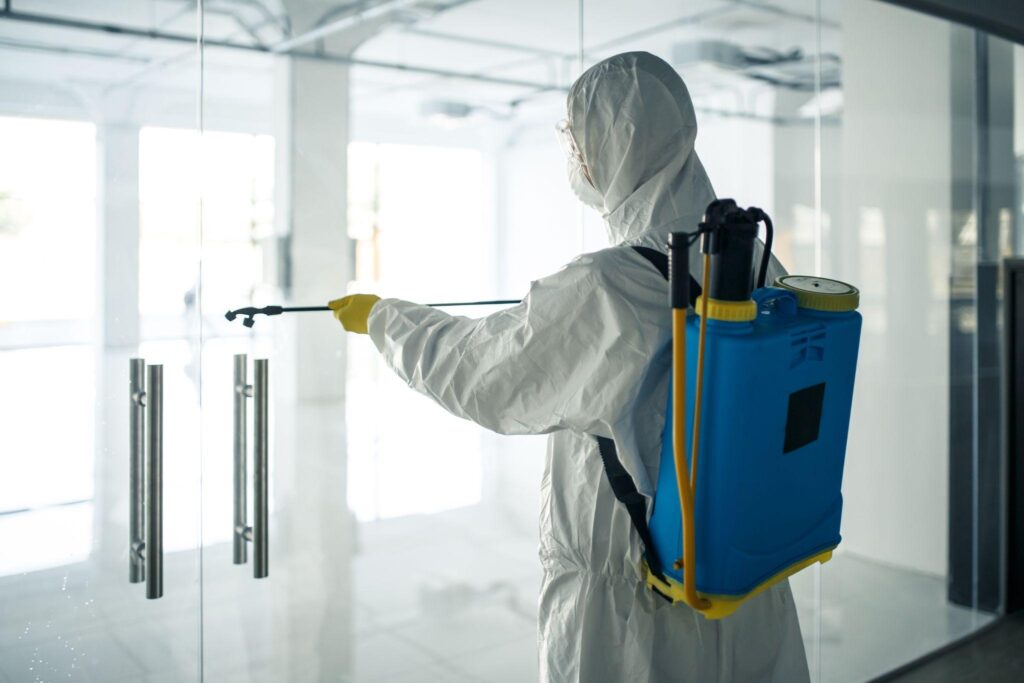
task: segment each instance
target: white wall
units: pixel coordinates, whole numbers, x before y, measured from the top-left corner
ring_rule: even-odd
[[[842,130],[842,218],[837,237],[825,244],[838,278],[854,283],[861,289],[864,326],[844,484],[844,549],[879,561],[941,575],[947,571],[949,355],[948,282],[950,257],[952,169],[951,144],[951,36],[949,24],[875,2],[843,3],[842,46],[845,109]]]
[[[1014,118],[1014,151],[1017,156],[1024,156],[1024,46],[1014,45],[1013,49],[1014,61]]]
[[[734,198],[742,206],[759,206],[774,216],[774,188],[777,181],[773,172],[774,150],[775,145],[772,133],[772,124],[766,121],[758,121],[698,113],[698,132],[695,147],[719,198]]]

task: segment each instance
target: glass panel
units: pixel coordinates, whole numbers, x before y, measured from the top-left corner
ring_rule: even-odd
[[[584,7],[584,44],[586,65],[625,51],[647,51],[667,61],[683,78],[695,107],[698,125],[695,149],[719,198],[734,198],[739,205],[763,208],[774,219],[774,253],[789,273],[831,275],[831,266],[819,248],[823,233],[830,231],[836,187],[819,181],[819,138],[836,126],[840,68],[835,46],[837,35],[834,18],[818,14],[818,3],[808,0],[766,3],[727,3],[712,1],[666,7],[665,3],[652,1],[632,3],[628,14],[601,0],[586,0]],[[824,656],[818,593],[819,569],[815,564],[791,580],[812,680],[817,680],[818,663]],[[823,571],[842,565],[839,555]],[[688,608],[680,606],[679,620],[685,620]],[[758,628],[783,629],[783,623]],[[800,652],[785,654],[799,659]],[[691,208],[702,213],[704,206]]]
[[[195,286],[199,263],[198,232],[192,224],[169,225],[165,237],[175,245],[174,279],[159,271],[160,261],[139,256],[153,246],[139,189],[151,182],[154,166],[184,214],[195,211],[197,196],[181,181],[194,173],[195,156],[168,157],[146,145],[139,132],[154,124],[194,130],[197,71],[194,6],[159,2],[24,2],[8,3],[0,19],[0,292],[0,415],[0,680],[188,681],[199,677],[199,411],[195,357],[199,321],[196,306],[186,303],[186,291]],[[129,582],[129,361],[133,356],[164,366],[163,598],[147,601],[145,584]],[[141,291],[175,302],[157,321],[139,305]],[[158,42],[142,36],[147,31],[178,32],[179,39]],[[129,30],[111,32],[111,21]]]
[[[1004,189],[1020,181],[1007,162],[1006,84],[1015,77],[1009,46],[953,24],[867,0],[777,0],[771,3],[703,1],[680,6],[658,2],[514,3],[482,0],[405,8],[249,6],[207,8],[202,136],[175,139],[166,122],[152,120],[143,137],[170,158],[198,146],[203,213],[203,506],[206,675],[261,680],[324,678],[439,680],[450,678],[528,680],[536,676],[537,513],[543,439],[501,438],[453,418],[397,381],[366,337],[346,336],[323,311],[259,319],[251,330],[222,319],[225,309],[270,304],[317,306],[350,291],[422,301],[513,297],[581,252],[607,246],[600,220],[571,196],[553,126],[565,113],[565,91],[582,68],[618,52],[643,49],[667,59],[687,81],[700,121],[697,149],[719,195],[764,208],[776,220],[775,253],[789,271],[837,277],[860,287],[864,327],[844,486],[844,541],[829,564],[804,570],[791,580],[812,681],[854,681],[876,676],[980,627],[1002,608],[1000,588],[991,582],[1001,520],[990,516],[999,476],[998,360],[995,267],[1021,229]],[[270,577],[252,579],[252,543],[245,566],[233,565],[232,362],[236,353],[271,359]],[[155,335],[196,297],[172,263],[174,246],[165,241],[175,202],[158,181],[142,194],[153,241],[149,255],[182,295],[140,293]],[[247,523],[255,516],[250,454]]]
[[[384,32],[358,49],[357,59],[378,62],[409,62],[442,72],[466,72],[468,64],[480,78],[473,80],[362,67],[353,68],[348,234],[356,241],[356,274],[347,291],[369,291],[423,303],[522,297],[532,280],[554,272],[582,250],[581,210],[565,178],[565,159],[553,128],[565,115],[565,91],[577,73],[578,14],[574,3],[514,3],[488,0],[460,5],[402,31]],[[537,553],[537,515],[544,454],[543,437],[503,438],[452,416],[406,386],[383,363],[369,339],[349,335],[347,368],[349,504],[360,520],[361,551],[354,558],[356,680],[535,680],[537,676],[537,599],[541,576]],[[493,308],[449,309],[452,314],[483,317]],[[590,238],[600,244],[604,234],[599,228]],[[383,650],[395,654],[386,660],[374,654]],[[404,558],[415,556],[413,573]]]
[[[361,17],[350,7],[321,12],[303,6],[277,18],[290,32],[264,26],[262,40],[303,56],[270,58],[260,50],[206,48],[204,93],[203,256],[204,524],[205,674],[251,680],[446,680],[451,678],[528,680],[536,675],[536,513],[542,440],[509,442],[451,416],[404,386],[381,362],[369,339],[345,334],[328,313],[301,313],[258,319],[252,329],[222,320],[225,309],[267,304],[318,305],[355,290],[427,302],[520,297],[533,278],[556,269],[580,251],[580,210],[567,185],[554,125],[564,114],[564,93],[576,69],[577,7],[572,3],[455,2]],[[232,555],[232,362],[236,352],[255,357],[269,358],[271,370],[270,576],[254,580],[250,542],[248,564],[235,566]],[[504,236],[545,227],[544,250]],[[229,28],[206,25],[208,40],[252,43]],[[254,516],[250,454],[247,522]],[[233,134],[239,143],[230,149],[215,142]],[[261,199],[241,201],[243,185]],[[528,252],[528,259],[507,258],[505,252]],[[483,316],[492,308],[458,311]]]
[[[381,296],[399,296],[412,290],[428,301],[456,300],[464,296],[480,299],[490,292],[491,276],[481,255],[488,246],[479,222],[484,213],[482,153],[474,148],[353,142],[349,149],[350,203],[349,235],[357,240],[356,279],[349,289],[379,292]],[[471,424],[442,415],[425,398],[410,392],[405,384],[379,364],[377,351],[369,343],[351,347],[347,379],[349,395],[361,397],[347,405],[349,456],[349,505],[361,522],[435,512],[480,504],[482,492],[482,450],[480,430]],[[394,415],[403,415],[404,430],[387,429]]]
[[[821,571],[821,681],[851,681],[876,676],[960,638],[990,621],[1001,610],[1001,470],[998,348],[996,270],[1001,215],[1011,215],[1014,201],[1011,186],[1015,171],[1008,144],[995,142],[1010,133],[1004,118],[1012,115],[1012,51],[1005,44],[954,24],[876,2],[824,2],[825,12],[837,21],[835,50],[842,62],[841,115],[835,125],[822,127],[821,156],[823,184],[836,200],[820,247],[835,276],[859,285],[864,323],[844,485],[843,553]],[[979,154],[987,154],[990,164],[979,165]]]
[[[346,607],[344,581],[328,584],[316,577],[329,574],[337,547],[347,547],[344,510],[325,498],[335,486],[344,491],[344,480],[329,473],[337,469],[328,439],[304,450],[294,444],[302,439],[282,396],[290,396],[294,386],[286,360],[290,336],[278,337],[274,331],[286,318],[259,318],[251,330],[225,319],[227,309],[284,303],[278,278],[288,278],[286,231],[277,232],[279,143],[275,123],[275,64],[266,54],[239,48],[204,49],[203,129],[197,143],[203,171],[196,179],[202,195],[203,268],[201,306],[203,313],[202,347],[203,409],[204,676],[213,680],[277,681],[339,678],[333,662],[345,651]],[[236,431],[233,426],[235,393],[234,354],[246,354],[246,383],[254,385],[254,359],[269,359],[269,557],[269,576],[254,579],[255,547],[252,540],[244,541],[245,563],[234,563],[236,473],[244,478],[238,485],[247,502],[240,526],[256,531],[255,420],[252,392],[245,398],[246,430],[247,456],[244,468],[236,469],[234,458]],[[206,6],[206,39],[243,46],[255,39],[278,42],[287,14],[266,16],[256,5],[237,8],[238,23],[225,22],[225,14]],[[240,26],[261,27],[254,35],[239,35]],[[319,489],[308,480],[321,474]],[[324,639],[337,636],[340,648]]]
[[[1013,63],[1012,74],[1013,112],[1012,135],[1015,164],[1015,181],[1013,185],[1018,199],[1018,210],[1013,216],[1010,224],[1012,228],[1006,246],[1013,255],[1020,256],[1024,251],[1024,46],[1015,44],[1012,48],[1013,54]]]
[[[864,323],[844,485],[843,543],[828,564],[803,571],[792,579],[812,681],[852,681],[870,679],[978,629],[1002,610],[1000,487],[1002,483],[998,264],[1015,246],[1013,186],[1020,180],[1013,150],[1014,50],[1003,41],[933,18],[872,1],[692,4],[668,20],[660,3],[633,3],[628,18],[595,0],[584,3],[586,64],[627,48],[647,50],[668,60],[686,80],[698,112],[697,149],[719,195],[764,207],[775,218],[777,255],[790,272],[816,273],[858,285]],[[658,14],[645,29],[625,30],[628,21]]]

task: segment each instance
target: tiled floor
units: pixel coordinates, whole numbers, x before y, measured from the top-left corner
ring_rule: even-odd
[[[837,551],[833,560],[819,568],[809,568],[791,580],[797,605],[813,680],[819,683],[843,683],[869,680],[974,631],[990,621],[992,616],[949,604],[946,599],[946,582],[944,578],[883,565]],[[820,570],[820,604],[816,598],[815,575]]]
[[[535,539],[505,522],[505,517],[481,506],[437,514],[360,524],[357,553],[351,558],[352,598],[348,614],[340,616],[348,642],[309,664],[309,680],[329,679],[320,666],[346,658],[339,671],[356,681],[465,681],[522,682],[536,678],[536,597],[540,579]],[[175,600],[145,601],[126,583],[103,580],[101,573],[78,565],[0,578],[0,681],[77,680],[89,681],[194,680],[198,669],[198,596],[191,592]],[[945,603],[943,579],[907,572],[841,554],[821,569],[822,606],[816,609],[813,570],[801,574],[793,583],[814,679],[826,683],[867,680],[980,627],[988,618]],[[221,656],[223,661],[206,661],[206,678],[221,681],[275,680],[274,649],[252,648],[246,642],[272,642],[283,650],[299,646],[278,641],[282,633],[302,634],[301,624],[259,637],[260,623],[240,631],[231,611],[213,606],[205,610],[206,657]],[[169,559],[169,573],[186,572],[196,560],[183,553]],[[302,621],[302,606],[283,618]],[[80,605],[77,596],[89,593],[94,603]],[[208,585],[206,595],[215,597],[218,588]],[[307,611],[321,607],[313,601]],[[211,557],[221,550],[207,549]]]
[[[913,669],[886,679],[887,683],[1019,683],[1024,677],[1024,613],[1017,613],[1004,619],[977,637]]]
[[[415,677],[422,653],[450,674],[481,681],[522,681],[535,679],[536,642],[534,637],[535,597],[540,578],[534,554],[535,540],[485,520],[472,511],[455,511],[430,519],[392,520],[363,528],[365,554],[355,560],[358,601],[356,663],[357,680],[431,680]],[[840,683],[868,680],[983,626],[991,617],[946,603],[944,579],[881,565],[838,552],[834,560],[821,568],[821,604],[816,598],[814,570],[807,571],[792,581],[814,681]],[[381,545],[411,549],[420,564],[419,591],[407,585],[392,591],[376,572],[377,562],[389,560],[374,540],[378,534],[386,539]],[[382,642],[391,642],[394,652],[408,652],[415,665],[407,669],[384,671],[375,679],[364,661]],[[455,528],[467,534],[476,541],[455,547],[446,541]],[[496,584],[502,589],[488,593],[485,587]]]
[[[516,534],[496,517],[477,509],[443,513],[421,518],[405,518],[362,525],[360,551],[354,561],[356,616],[355,679],[362,681],[523,681],[536,677],[536,599],[540,578],[535,539]],[[415,568],[406,581],[393,582],[391,567],[408,565],[413,557]]]
[[[344,435],[335,405],[277,413],[271,523],[271,577],[254,581],[251,565],[234,566],[225,539],[230,536],[230,493],[230,458],[221,462],[211,454],[231,451],[219,431],[204,441],[202,494],[199,487],[200,459],[172,457],[189,449],[168,450],[166,532],[187,549],[165,548],[165,598],[148,602],[142,585],[127,583],[125,411],[114,411],[83,449],[97,439],[93,504],[61,508],[69,518],[37,524],[25,533],[13,533],[12,514],[0,538],[0,594],[0,683],[61,680],[164,683],[199,679],[253,683],[288,681],[438,681],[527,682],[536,678],[536,618],[540,573],[535,526],[536,497],[482,490],[483,503],[444,512],[406,516],[356,524],[346,508]],[[818,683],[865,681],[980,627],[988,618],[946,603],[944,579],[884,566],[840,553],[827,566],[802,572],[793,582],[813,678]],[[210,381],[204,404],[209,429],[218,430],[231,403],[213,391],[222,383]],[[180,406],[168,404],[168,415],[185,415],[195,398],[179,387]],[[503,477],[531,479],[537,473],[520,464],[503,466]],[[72,533],[82,546],[61,561],[59,538]],[[110,360],[107,384],[117,387],[124,358]],[[183,514],[172,505],[196,507],[203,503],[203,516]],[[201,523],[206,544],[201,557],[195,550]],[[168,378],[185,376],[168,364]]]

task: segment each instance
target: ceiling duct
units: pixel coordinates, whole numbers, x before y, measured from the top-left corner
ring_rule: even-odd
[[[677,68],[696,68],[706,72],[722,72],[767,83],[776,87],[802,91],[813,90],[820,85],[822,89],[840,87],[840,61],[838,55],[822,54],[820,60],[814,56],[807,56],[799,48],[784,52],[766,48],[747,48],[721,40],[698,40],[678,43],[672,47],[673,63]],[[816,73],[820,62],[821,66],[820,74]]]
[[[739,70],[745,68],[747,64],[743,51],[736,45],[724,41],[710,40],[701,40],[675,44],[673,48],[673,63],[677,66],[687,66],[697,64],[708,64],[730,70]]]

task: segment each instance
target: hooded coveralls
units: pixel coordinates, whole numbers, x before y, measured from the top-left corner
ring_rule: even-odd
[[[654,495],[671,362],[667,283],[649,262],[625,245],[642,245],[664,251],[670,230],[694,230],[715,193],[694,149],[697,119],[683,80],[665,62],[647,53],[626,53],[603,61],[586,71],[570,90],[567,119],[603,205],[611,248],[577,257],[557,273],[534,282],[521,304],[481,319],[459,318],[429,307],[395,299],[383,299],[374,306],[368,320],[369,335],[390,366],[413,388],[430,397],[450,412],[501,434],[550,434],[542,484],[539,557],[544,570],[539,605],[540,680],[545,681],[706,681],[799,683],[809,678],[796,612],[788,582],[783,582],[748,601],[737,613],[721,621],[709,621],[684,605],[671,605],[645,588],[639,569],[642,549],[625,508],[615,499],[603,471],[595,436],[612,437],[641,494]],[[700,279],[700,257],[693,249],[690,272]],[[768,282],[784,271],[773,261]]]

